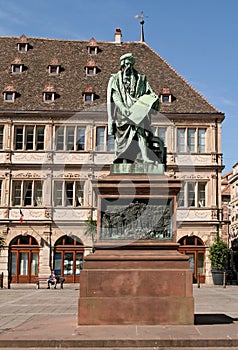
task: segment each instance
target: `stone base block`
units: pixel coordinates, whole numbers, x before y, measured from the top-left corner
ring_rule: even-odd
[[[194,323],[194,301],[192,291],[192,273],[189,267],[188,257],[177,252],[178,244],[160,244],[137,243],[124,247],[111,248],[99,247],[95,253],[87,257],[80,278],[80,291],[78,321],[79,325],[113,325],[134,324],[147,325],[159,324],[176,325],[188,325]]]

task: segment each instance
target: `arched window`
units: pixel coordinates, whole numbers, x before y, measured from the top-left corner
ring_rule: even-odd
[[[197,282],[199,277],[201,283],[205,283],[205,266],[204,262],[205,256],[205,247],[203,241],[198,237],[194,235],[188,236],[189,235],[182,237],[178,242],[180,245],[179,250],[180,252],[189,256],[190,267],[193,273],[193,283]]]
[[[9,255],[10,263],[9,261],[10,270],[9,272],[12,283],[33,283],[38,275],[39,259],[39,245],[36,239],[29,235],[19,235],[12,239],[9,246]]]
[[[78,237],[74,236],[68,236],[66,235],[61,237],[55,242],[54,249],[54,269],[56,275],[64,276],[67,282],[72,283],[79,282],[80,272],[83,266],[84,247],[82,241]]]

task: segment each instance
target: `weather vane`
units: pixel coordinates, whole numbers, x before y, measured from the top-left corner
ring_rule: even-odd
[[[144,18],[146,18],[149,16],[145,16],[142,10],[141,13],[134,16],[136,18],[140,19],[141,29],[141,37],[140,41],[142,42],[146,41],[144,39]]]

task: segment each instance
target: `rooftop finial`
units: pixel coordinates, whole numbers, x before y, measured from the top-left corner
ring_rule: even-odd
[[[142,10],[141,13],[135,16],[135,18],[140,18],[141,30],[141,36],[140,41],[142,42],[146,41],[144,39],[144,18],[149,16],[145,16]]]

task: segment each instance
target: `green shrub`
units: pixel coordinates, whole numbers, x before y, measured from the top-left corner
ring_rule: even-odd
[[[222,270],[226,269],[228,256],[228,247],[226,243],[218,237],[214,243],[210,246],[209,251],[209,256],[211,263],[211,268],[217,270]]]

